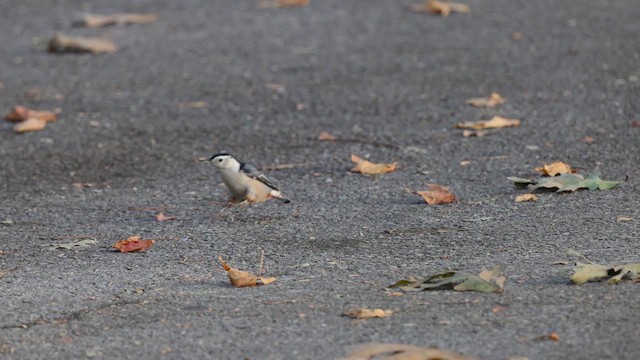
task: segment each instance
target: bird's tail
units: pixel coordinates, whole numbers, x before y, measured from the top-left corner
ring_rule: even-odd
[[[283,202],[284,203],[290,203],[291,201],[291,200],[284,196],[281,192],[276,190],[272,190],[270,193],[271,196]]]

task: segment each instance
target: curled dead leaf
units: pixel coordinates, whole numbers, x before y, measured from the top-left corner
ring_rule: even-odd
[[[48,122],[52,122],[57,119],[57,115],[55,112],[45,111],[39,111],[33,110],[23,106],[17,106],[13,107],[12,111],[5,115],[5,120],[12,122],[19,122],[27,120],[30,118],[34,118]]]
[[[438,204],[445,204],[454,202],[456,199],[455,194],[451,193],[449,189],[441,185],[435,184],[428,184],[428,190],[424,191],[413,191],[409,189],[405,189],[410,193],[415,194],[421,196],[425,202],[431,205]]]
[[[77,53],[91,53],[95,54],[100,53],[111,53],[117,51],[117,46],[110,40],[104,38],[88,37],[73,37],[59,34],[50,40],[48,47],[48,52],[53,53],[62,53],[66,52]]]
[[[156,219],[158,222],[162,222],[174,220],[176,219],[176,217],[172,215],[171,216],[167,216],[163,213],[160,213],[156,215]]]
[[[219,256],[219,260],[224,270],[228,272],[228,275],[231,285],[235,287],[242,287],[257,286],[266,285],[276,281],[276,277],[263,277],[257,276],[249,272],[236,269],[231,267],[223,260],[222,256]]]
[[[120,240],[115,243],[112,247],[122,252],[132,252],[143,251],[148,249],[156,242],[153,240],[143,240],[138,236],[133,236],[125,240]]]
[[[119,25],[142,24],[149,23],[154,21],[158,18],[155,14],[147,13],[120,13],[122,14],[105,15],[85,14],[80,22],[81,25],[90,28],[95,28],[113,25]]]
[[[317,139],[321,141],[335,141],[337,138],[333,135],[325,131],[322,131],[319,135]]]
[[[495,116],[489,120],[470,122],[471,121],[456,123],[456,128],[481,130],[482,129],[489,129],[509,127],[516,127],[520,125],[521,121],[518,119],[510,119],[499,116]]]
[[[533,170],[540,172],[546,176],[554,176],[562,174],[575,173],[575,171],[567,164],[563,162],[559,161],[558,162],[554,162],[550,164],[546,164],[541,167],[536,168]]]
[[[310,4],[310,0],[264,0],[259,2],[257,6],[261,9],[274,8],[299,7],[306,6]]]
[[[436,348],[421,347],[412,345],[397,344],[370,343],[351,347],[346,355],[342,360],[433,360],[473,360],[473,358]]]
[[[617,216],[616,218],[616,222],[627,222],[635,220],[632,218],[634,217],[622,216]]]
[[[393,312],[392,310],[386,310],[378,308],[374,309],[362,308],[343,313],[342,316],[358,319],[382,318],[384,318],[391,316]]]
[[[537,201],[538,197],[534,194],[530,193],[528,193],[519,195],[515,198],[515,200],[516,203],[523,202],[529,202],[527,201],[533,202]]]
[[[449,1],[429,0],[423,4],[418,4],[412,5],[412,10],[415,12],[427,12],[438,15],[447,16],[454,12],[467,13],[470,11],[470,7],[464,4],[456,3]]]
[[[350,170],[353,172],[358,172],[367,175],[373,175],[394,172],[397,167],[397,161],[389,164],[383,163],[372,163],[368,161],[361,158],[354,154],[351,154],[351,159],[356,165]]]
[[[479,98],[470,98],[465,102],[470,105],[475,107],[486,108],[492,108],[504,103],[506,101],[501,95],[494,91],[489,97]]]
[[[473,137],[482,137],[489,133],[488,132],[487,130],[473,130],[465,129],[462,134],[464,138]]]
[[[47,121],[41,119],[35,118],[30,118],[26,120],[15,124],[13,128],[16,133],[20,133],[36,131],[41,131],[46,127]]]

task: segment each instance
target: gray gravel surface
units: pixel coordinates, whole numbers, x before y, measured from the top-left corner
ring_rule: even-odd
[[[630,125],[640,118],[640,7],[637,0],[587,1],[469,0],[472,12],[446,18],[409,12],[412,1],[314,1],[303,9],[257,10],[254,1],[69,1],[5,0],[0,3],[0,109],[7,113],[14,104],[61,111],[60,119],[41,132],[15,135],[9,123],[0,124],[0,269],[16,269],[0,279],[0,357],[11,359],[129,358],[134,359],[335,359],[345,354],[344,346],[372,342],[395,342],[436,346],[483,359],[506,359],[514,355],[534,359],[640,359],[638,283],[570,285],[571,265],[554,265],[570,247],[599,262],[640,262],[638,247],[640,231],[640,129]],[[210,163],[197,160],[224,149],[258,166],[302,162],[293,169],[271,171],[293,203],[270,202],[240,209],[222,209],[228,194]],[[519,191],[505,178],[534,175],[532,167],[562,159],[586,172],[599,170],[606,179],[630,179],[615,190],[564,194],[542,193],[537,203],[513,203]],[[500,262],[509,280],[504,294],[434,292],[389,296],[382,288],[409,275],[422,276],[448,269],[475,272]],[[119,45],[119,52],[106,55],[47,55],[45,42],[56,33],[109,37]],[[89,29],[70,26],[83,11],[101,13],[155,11],[160,19],[149,25]],[[279,278],[276,283],[258,288],[232,289],[215,258],[222,254],[233,266],[256,271],[260,247],[265,251],[267,274]],[[499,130],[481,138],[463,138],[456,121],[486,119],[494,115],[523,119],[521,127]],[[399,161],[400,171],[375,178],[349,173],[351,152],[378,161]],[[454,205],[428,206],[403,188],[422,189],[428,182],[448,185],[459,199]],[[150,251],[123,255],[110,249],[115,241],[137,234],[157,241]],[[339,314],[363,306],[396,310],[391,318],[353,321]],[[497,109],[472,109],[463,101],[498,90],[509,102]],[[81,250],[55,250],[50,244],[75,242],[86,237],[99,243]],[[364,142],[321,142],[313,139],[322,131]],[[161,211],[178,219],[158,224],[153,216]],[[556,331],[560,342],[531,340]],[[193,101],[206,101],[206,108],[184,107]],[[634,218],[629,222],[615,222],[621,215]],[[522,40],[513,41],[513,32],[522,32]]]

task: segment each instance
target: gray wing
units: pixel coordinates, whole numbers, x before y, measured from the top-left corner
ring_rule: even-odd
[[[259,181],[263,183],[269,187],[275,190],[279,190],[275,183],[253,166],[249,164],[245,163],[241,163],[240,170],[250,177]]]

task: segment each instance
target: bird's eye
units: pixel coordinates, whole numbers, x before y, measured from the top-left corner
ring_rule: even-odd
[[[222,162],[224,160],[222,159],[218,159],[218,162]]]

